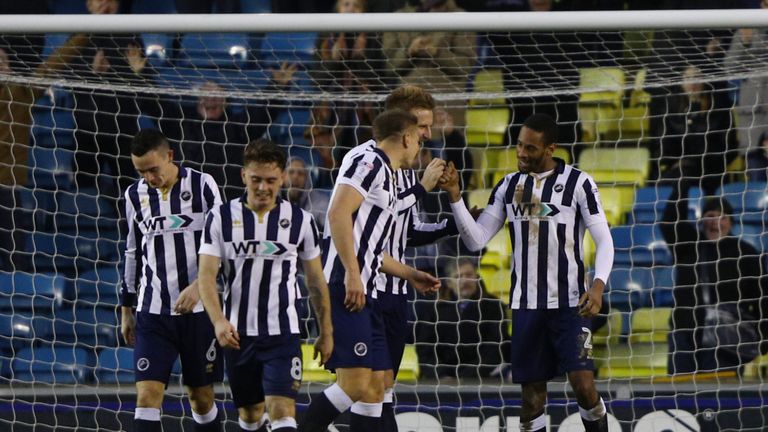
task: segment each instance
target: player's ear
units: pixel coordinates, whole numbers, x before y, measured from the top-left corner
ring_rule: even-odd
[[[246,174],[245,169],[243,166],[241,169],[241,179],[244,185],[247,185],[246,178]]]

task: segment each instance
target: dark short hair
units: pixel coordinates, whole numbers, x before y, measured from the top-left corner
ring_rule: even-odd
[[[169,142],[165,135],[160,131],[156,129],[151,128],[149,129],[144,129],[138,132],[133,138],[131,146],[131,154],[137,156],[142,156],[149,152],[163,148],[169,148],[170,146]]]
[[[556,121],[549,115],[542,113],[537,113],[530,116],[524,121],[523,126],[536,132],[542,133],[542,142],[546,145],[557,143],[558,136],[558,130]]]
[[[716,211],[723,215],[731,216],[733,213],[733,208],[729,202],[725,198],[721,197],[710,197],[706,198],[702,206],[701,214],[703,215],[710,211]]]
[[[373,134],[376,141],[380,142],[392,136],[396,136],[401,135],[407,128],[418,125],[418,119],[413,114],[401,109],[386,110],[380,114],[374,119],[373,126]]]
[[[432,95],[421,87],[410,85],[404,85],[393,90],[387,97],[385,101],[385,110],[401,109],[407,111],[418,108],[431,110],[435,109],[436,104]]]
[[[253,140],[246,145],[243,155],[243,165],[244,167],[254,162],[266,164],[275,163],[283,171],[287,164],[287,156],[284,150],[270,140],[265,138]]]

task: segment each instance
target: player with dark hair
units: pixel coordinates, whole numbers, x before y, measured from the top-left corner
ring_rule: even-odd
[[[328,291],[320,258],[319,232],[313,216],[280,196],[287,159],[285,152],[269,140],[261,139],[247,144],[243,157],[242,178],[247,191],[242,198],[228,202],[212,210],[207,219],[203,241],[199,249],[200,265],[199,281],[201,296],[221,346],[230,349],[225,351],[227,371],[235,405],[238,409],[240,429],[266,431],[266,420],[270,420],[272,432],[296,430],[295,399],[302,380],[302,357],[300,340],[299,315],[294,304],[301,296],[298,286],[298,260],[301,260],[310,297],[316,313],[320,334],[315,343],[315,359],[319,354],[321,365],[327,361],[333,349],[333,340]],[[216,278],[221,265],[225,282],[223,310],[220,303],[216,287]]]
[[[398,210],[398,192],[395,180],[398,168],[410,166],[420,149],[420,137],[417,117],[404,110],[389,110],[379,115],[374,122],[374,135],[377,145],[345,157],[332,195],[323,243],[324,272],[330,287],[335,347],[333,354],[326,366],[337,374],[336,383],[314,398],[302,421],[300,431],[321,432],[341,413],[351,407],[350,431],[357,432],[379,430],[384,394],[384,382],[374,377],[375,372],[389,370],[391,366],[382,314],[378,300],[378,283],[383,272],[409,281],[415,288],[430,293],[439,287],[439,281],[431,275],[404,265],[387,254],[387,243],[391,238]]]
[[[195,252],[203,231],[206,213],[221,203],[219,188],[211,176],[173,163],[173,153],[165,136],[157,130],[147,129],[139,132],[133,139],[131,151],[133,165],[141,178],[125,191],[125,211],[128,227],[122,288],[122,334],[127,344],[133,345],[137,395],[134,425],[138,431],[161,431],[160,411],[166,386],[176,359],[181,358],[183,381],[189,395],[196,431],[220,431],[221,427],[212,384],[221,381],[223,367],[213,327],[204,313],[197,287],[197,256]]]
[[[522,385],[521,429],[527,431],[542,431],[546,429],[545,405],[547,394],[547,381],[565,371],[576,395],[582,420],[587,432],[608,432],[606,408],[595,388],[591,338],[591,319],[601,308],[603,290],[613,263],[613,242],[594,180],[587,174],[552,156],[557,141],[557,123],[546,114],[533,114],[524,123],[517,140],[518,172],[509,174],[494,187],[487,206],[476,221],[470,214],[461,198],[456,169],[450,164],[444,189],[448,191],[453,213],[462,239],[470,250],[481,250],[508,220],[513,253],[510,304],[514,310],[511,360],[513,381]],[[582,246],[585,228],[589,230],[596,244],[595,274],[590,289],[586,288]]]

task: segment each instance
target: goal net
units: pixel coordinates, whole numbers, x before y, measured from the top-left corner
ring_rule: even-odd
[[[83,20],[89,33],[61,16],[35,26],[36,17],[17,18],[30,25],[28,33],[0,35],[0,266],[0,430],[131,430],[135,398],[132,351],[120,337],[118,296],[126,232],[121,191],[138,178],[130,160],[130,139],[141,129],[158,128],[171,140],[177,162],[212,174],[229,200],[244,193],[238,169],[246,142],[264,136],[281,145],[291,157],[285,195],[324,222],[336,170],[347,150],[371,138],[371,124],[389,91],[405,83],[428,89],[438,101],[432,135],[413,168],[418,170],[436,156],[458,166],[468,206],[484,207],[495,184],[517,168],[516,141],[522,122],[533,113],[549,113],[559,122],[557,156],[594,176],[617,252],[603,300],[604,306],[584,347],[594,357],[598,389],[609,410],[611,431],[765,430],[764,374],[768,363],[761,344],[767,310],[763,286],[768,160],[768,33],[753,26],[768,19],[760,10],[744,10],[702,30],[702,13],[655,12],[637,15],[645,21],[625,28],[626,13],[497,14],[516,31],[501,30],[490,15],[419,14],[410,32],[384,32],[403,25],[399,14],[364,15],[368,28],[327,15],[285,17],[281,31],[263,31],[267,16],[254,16],[248,31],[237,16],[212,16],[195,20],[181,16],[125,16],[119,27]],[[410,296],[409,341],[395,390],[397,419],[401,431],[477,431],[518,430],[521,400],[520,388],[512,383],[509,363],[511,246],[507,226],[478,254],[472,254],[454,237],[406,251],[408,263],[439,275],[444,283],[437,297]],[[548,431],[581,430],[577,401],[563,377],[549,383]],[[193,424],[176,366],[162,407],[164,430],[189,430]],[[306,355],[298,413],[333,378]],[[732,250],[712,249],[711,195],[725,198],[714,210],[730,213],[731,226],[719,223]],[[450,215],[447,197],[436,191],[419,203],[420,219],[433,223]],[[226,411],[227,431],[237,428],[237,414],[226,385],[217,387],[217,400]],[[307,300],[300,304],[307,348],[317,333]],[[595,245],[587,234],[581,254],[589,281],[595,264]],[[583,25],[562,31],[562,23],[581,20]],[[225,23],[214,33],[209,25],[213,21]],[[662,16],[680,20],[660,26]]]

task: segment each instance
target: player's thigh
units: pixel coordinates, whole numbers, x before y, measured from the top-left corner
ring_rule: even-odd
[[[591,324],[591,319],[580,316],[575,308],[551,309],[549,316],[549,332],[560,363],[560,370],[567,372],[580,371],[594,371]]]
[[[201,311],[200,313],[188,314],[181,317],[181,335],[189,335],[180,342],[179,352],[182,368],[182,376],[184,385],[191,387],[204,387],[223,380],[223,361],[221,349],[216,338],[214,329],[206,313]]]
[[[297,335],[279,339],[279,342],[270,347],[265,347],[260,356],[263,364],[263,372],[262,381],[265,396],[281,397],[295,400],[302,382],[303,366],[300,340]]]
[[[527,383],[547,381],[558,374],[558,364],[556,354],[551,340],[548,336],[547,311],[543,310],[515,309],[512,314],[513,330],[511,341],[511,360],[513,379],[514,383]]]
[[[178,339],[176,335],[174,317],[144,313],[138,313],[136,319],[134,355],[134,365],[135,379],[137,383],[144,381],[157,381],[165,385],[167,384],[173,367],[179,355],[178,344]]]
[[[265,398],[267,413],[268,411],[270,419],[275,420],[287,417],[295,418],[295,399],[288,397],[267,395]]]
[[[330,358],[326,365],[327,369],[333,371],[340,368],[371,368],[375,360],[372,348],[373,338],[371,318],[370,298],[366,303],[365,307],[359,312],[350,312],[344,305],[344,286],[337,287],[331,286],[331,299],[334,345],[334,349]]]
[[[251,338],[247,337],[241,337],[241,350],[225,350],[225,356],[226,370],[233,399],[234,404],[238,409],[263,403],[264,401],[264,391],[262,382],[263,372],[263,365],[256,355],[256,350],[250,347],[251,342]]]

